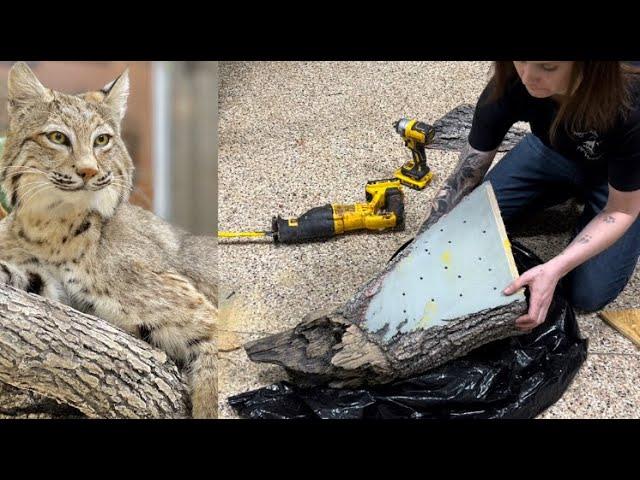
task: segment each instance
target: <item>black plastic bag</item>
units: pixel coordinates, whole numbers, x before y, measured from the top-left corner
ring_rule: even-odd
[[[267,387],[230,397],[228,401],[241,417],[267,419],[371,419],[375,418],[392,419],[415,418],[442,419],[469,418],[533,418],[557,401],[564,392],[587,357],[587,340],[581,338],[573,309],[564,298],[562,281],[556,290],[546,321],[528,334],[512,337],[487,344],[461,357],[416,377],[385,385],[354,389],[336,389],[324,387],[300,388],[288,382],[281,382]],[[513,255],[521,273],[543,262],[518,242],[512,242]]]

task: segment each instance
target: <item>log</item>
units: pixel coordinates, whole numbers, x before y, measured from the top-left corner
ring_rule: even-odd
[[[298,385],[308,387],[322,385],[338,388],[357,387],[365,385],[385,383],[404,378],[409,378],[441,365],[487,343],[520,333],[514,328],[514,320],[525,311],[522,302],[515,302],[507,306],[483,311],[459,318],[446,327],[436,327],[400,336],[387,346],[350,320],[344,310],[337,310],[329,314],[306,318],[293,329],[246,344],[245,349],[251,361],[276,364],[284,367],[291,379]]]
[[[186,418],[190,417],[190,399],[187,385],[180,371],[166,354],[100,318],[85,314],[65,305],[4,285],[0,285],[0,418]]]
[[[434,141],[426,147],[432,149],[461,151],[466,147],[472,123],[475,107],[470,104],[461,104],[434,122],[433,126],[436,131]],[[502,143],[498,148],[498,152],[508,152],[529,132],[515,124],[507,133]]]
[[[247,343],[244,348],[251,361],[276,364],[285,368],[294,382],[306,386],[325,385],[338,388],[383,383],[416,375],[463,355],[486,343],[522,333],[515,327],[515,320],[527,310],[527,302],[521,290],[514,300],[498,300],[489,308],[473,310],[467,314],[443,320],[424,328],[405,328],[412,321],[402,322],[390,318],[396,313],[393,297],[376,298],[385,290],[385,281],[391,285],[385,292],[393,292],[405,288],[404,272],[415,267],[416,262],[401,262],[410,255],[426,257],[421,253],[429,229],[444,225],[448,217],[455,218],[454,209],[467,192],[463,187],[447,196],[449,200],[439,202],[421,228],[418,236],[377,275],[361,287],[345,305],[333,311],[312,313],[293,329]],[[500,246],[510,257],[512,279],[517,275],[506,237],[492,189],[485,183],[465,206],[476,205],[484,198],[482,188],[486,190],[499,239]],[[372,312],[391,304],[382,315],[382,325],[372,329]],[[476,238],[468,236],[472,245]]]

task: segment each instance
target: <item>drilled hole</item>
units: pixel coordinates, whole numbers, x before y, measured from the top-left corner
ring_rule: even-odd
[[[483,230],[482,233],[485,234],[486,232],[486,230]]]
[[[435,301],[432,297],[431,302],[435,302]]]
[[[421,279],[419,280],[423,280],[423,277],[422,276],[418,277]]]
[[[458,275],[459,280],[461,277],[462,279],[461,275]]]
[[[405,296],[406,295],[403,291],[402,295]]]
[[[444,266],[445,269],[448,269],[448,266]]]
[[[489,267],[488,271],[492,271],[491,267],[490,269]]]
[[[461,293],[458,295],[461,297],[464,295]]]

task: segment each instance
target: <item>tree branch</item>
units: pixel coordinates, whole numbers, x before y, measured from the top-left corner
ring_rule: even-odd
[[[185,418],[190,416],[189,392],[180,372],[166,354],[105,321],[36,295],[23,292],[10,286],[0,285],[0,417],[35,417],[58,418],[62,417],[117,418]]]

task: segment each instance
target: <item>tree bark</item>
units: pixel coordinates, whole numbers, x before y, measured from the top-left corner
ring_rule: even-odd
[[[321,314],[308,318],[293,329],[246,344],[245,349],[251,361],[277,364],[285,368],[293,381],[302,386],[326,385],[338,388],[384,383],[417,375],[461,356],[487,343],[520,333],[515,327],[515,319],[526,311],[526,302],[515,302],[506,306],[487,310],[453,320],[447,325],[399,335],[389,342],[383,342],[381,338],[361,328],[361,317],[348,317],[343,309],[329,314]]]
[[[81,418],[184,418],[190,417],[190,402],[188,389],[176,365],[162,352],[99,318],[87,315],[59,303],[0,284],[0,417]]]
[[[461,104],[439,119],[434,122],[433,126],[436,132],[434,141],[426,147],[432,149],[461,151],[466,147],[472,123],[475,107],[470,104]],[[506,152],[510,150],[529,132],[525,129],[514,126],[507,132],[504,139],[498,148],[498,152]]]

